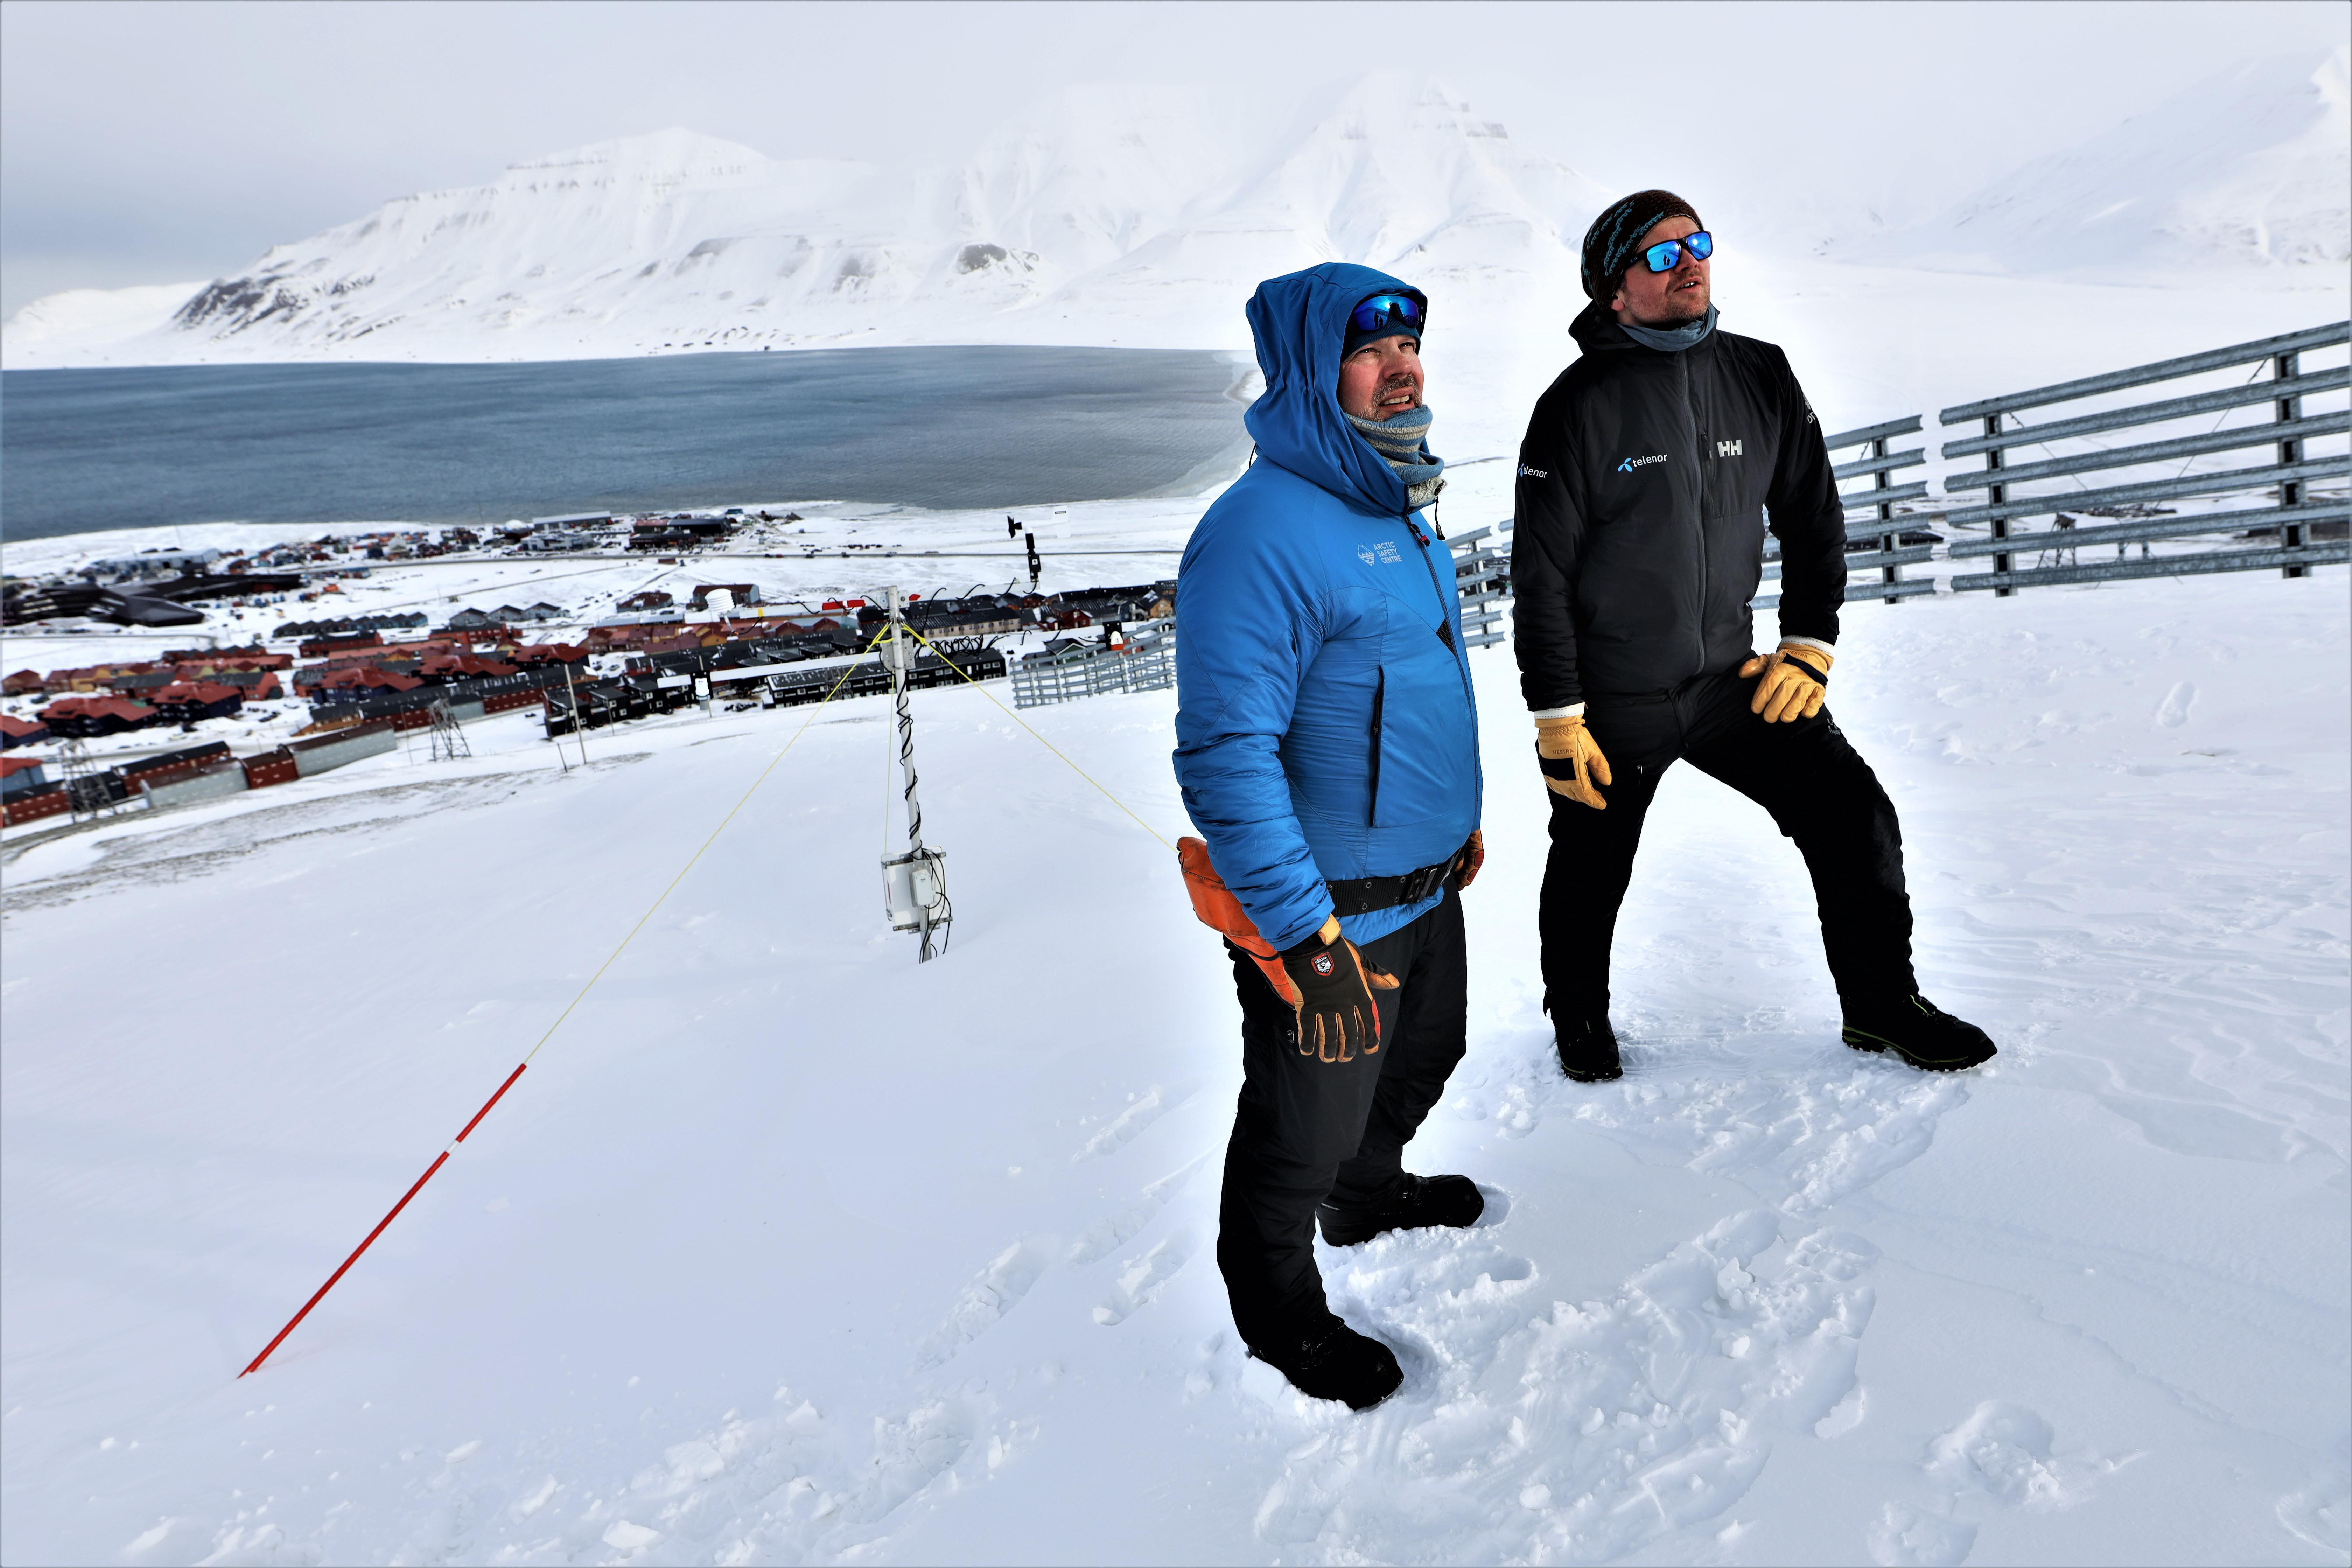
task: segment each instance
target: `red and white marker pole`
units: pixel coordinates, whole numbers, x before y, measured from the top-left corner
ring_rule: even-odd
[[[239,1374],[240,1378],[256,1371],[349,1270],[448,1159],[524,1071],[528,1062],[518,1066],[446,1147],[337,1269]]]

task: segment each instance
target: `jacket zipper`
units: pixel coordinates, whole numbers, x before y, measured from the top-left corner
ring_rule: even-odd
[[[1407,513],[1402,516],[1405,525],[1417,544],[1437,595],[1440,608],[1439,637],[1454,656],[1467,701],[1475,708],[1475,698],[1472,694],[1466,670],[1465,650],[1457,646],[1453,631],[1452,605],[1434,571],[1430,542]]]
[[[1368,805],[1368,826],[1377,823],[1377,803],[1383,744],[1382,731],[1385,688],[1385,668],[1376,669],[1376,687],[1371,716],[1370,731],[1371,746],[1370,773],[1370,792]]]
[[[1695,347],[1677,355],[1683,375],[1685,406],[1692,419],[1696,479],[1695,509],[1700,573],[1695,592],[1696,605],[1692,622],[1696,658],[1693,674],[1703,673],[1706,663],[1706,633],[1704,620],[1706,608],[1709,571],[1709,550],[1706,532],[1705,453],[1705,432],[1699,429],[1699,416],[1692,388],[1690,359]]]

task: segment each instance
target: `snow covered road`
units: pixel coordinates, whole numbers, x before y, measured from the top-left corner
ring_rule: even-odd
[[[1573,1087],[1551,1067],[1532,948],[1544,816],[1507,650],[1475,655],[1486,731],[1488,869],[1471,895],[1473,1047],[1412,1158],[1486,1185],[1482,1225],[1324,1253],[1334,1305],[1400,1348],[1405,1390],[1368,1416],[1298,1399],[1234,1342],[1213,1257],[1218,1168],[1239,1072],[1223,964],[1159,845],[973,690],[918,695],[927,825],[949,853],[955,945],[928,967],[880,918],[882,703],[831,706],[477,1134],[260,1374],[235,1375],[521,1057],[805,714],[685,715],[592,734],[590,768],[565,773],[520,716],[474,725],[476,762],[437,773],[394,754],[314,782],[38,846],[6,867],[0,1556],[11,1563],[1132,1562],[2344,1563],[2352,1555],[2347,877],[2352,862],[2346,575],[2207,580],[1852,609],[1832,703],[1903,811],[1927,994],[2003,1044],[1986,1071],[1930,1078],[1843,1048],[1801,866],[1762,813],[1685,768],[1663,788],[1619,933],[1620,1083]],[[1173,699],[1164,693],[1044,710],[1036,726],[1171,840],[1184,825],[1167,765]]]

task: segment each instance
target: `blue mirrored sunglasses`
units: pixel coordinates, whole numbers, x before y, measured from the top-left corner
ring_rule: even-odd
[[[1424,328],[1425,304],[1419,297],[1404,294],[1386,293],[1373,296],[1359,303],[1353,310],[1350,319],[1353,328],[1360,332],[1372,332],[1387,328],[1404,327],[1418,331]]]
[[[1648,270],[1654,273],[1665,273],[1679,265],[1685,248],[1692,258],[1702,261],[1711,258],[1713,245],[1711,233],[1700,230],[1675,240],[1665,241],[1647,247],[1643,253]]]

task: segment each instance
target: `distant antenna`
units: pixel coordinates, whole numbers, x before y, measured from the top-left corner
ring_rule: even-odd
[[[436,700],[430,705],[431,725],[431,760],[436,762],[470,759],[469,744],[445,700]]]
[[[914,644],[903,623],[901,593],[895,584],[887,591],[889,637],[884,653],[890,676],[909,847],[906,854],[884,858],[886,902],[893,929],[920,932],[920,962],[927,963],[944,951],[953,911],[946,895],[942,852],[924,846],[913,751],[913,727],[908,691],[914,661]]]

